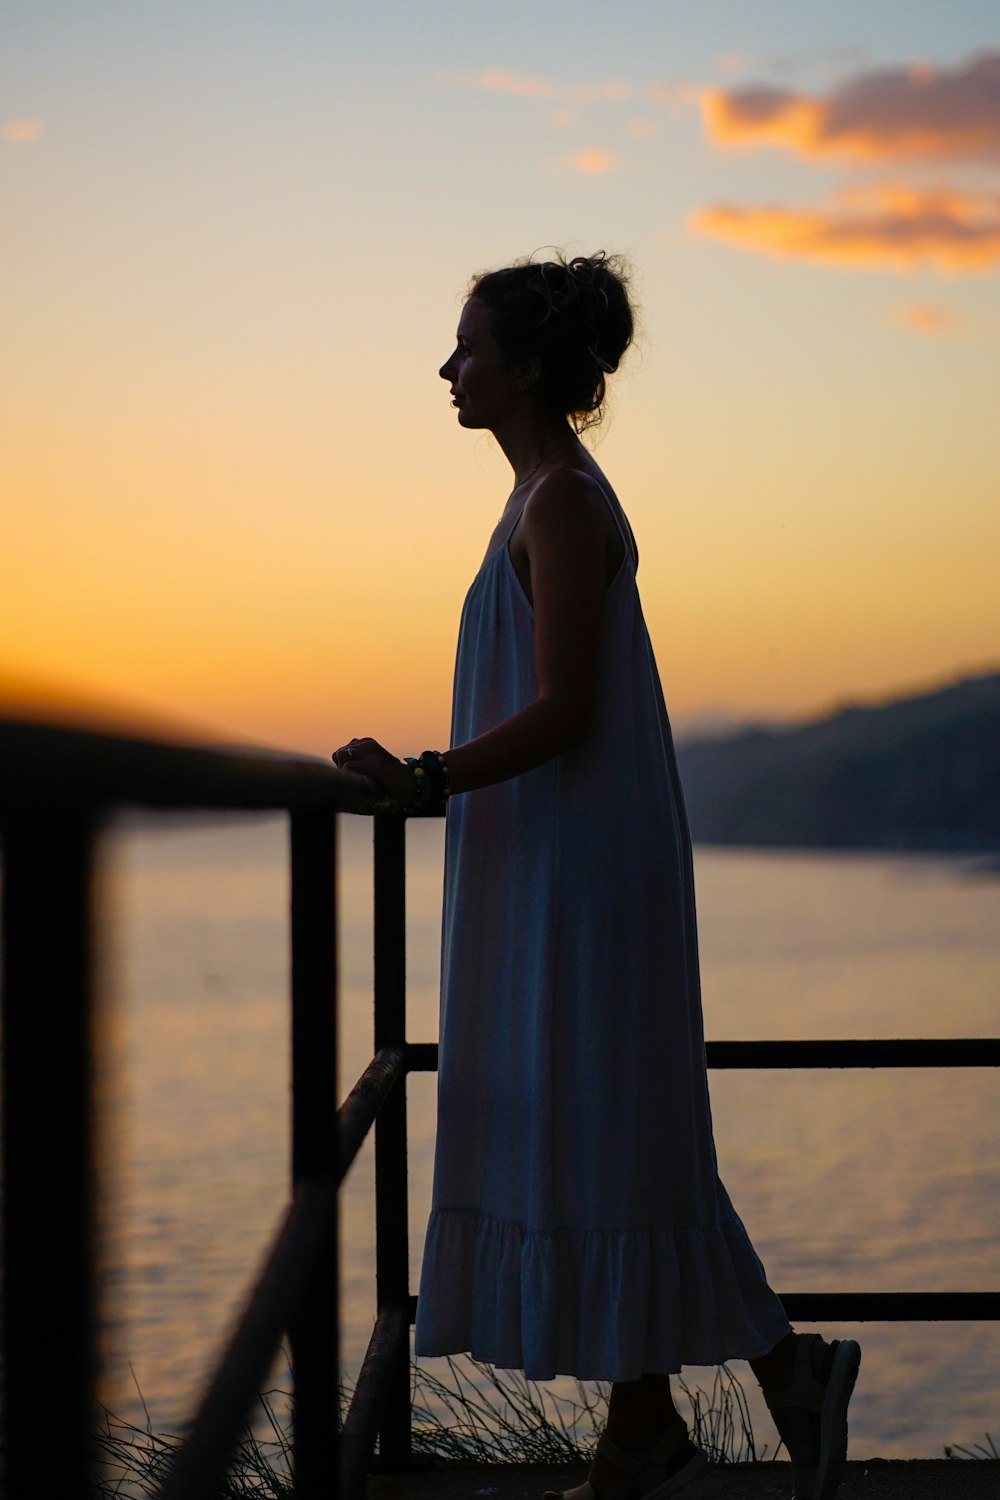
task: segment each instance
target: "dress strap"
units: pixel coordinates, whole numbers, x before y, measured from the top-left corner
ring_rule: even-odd
[[[637,549],[630,525],[618,503],[616,497],[612,498],[612,494],[599,479],[587,473],[586,477],[592,480],[605,502],[624,547],[626,557],[631,561],[634,570],[637,562]]]
[[[635,568],[636,561],[636,547],[629,523],[605,486],[596,477],[585,470],[572,470],[577,474],[595,485],[602,497],[611,515],[614,524],[623,544],[625,554]],[[511,514],[510,524],[506,525],[488,554],[487,559],[503,549],[506,549],[519,522],[531,493],[530,488],[516,510]],[[530,481],[525,481],[526,488]]]

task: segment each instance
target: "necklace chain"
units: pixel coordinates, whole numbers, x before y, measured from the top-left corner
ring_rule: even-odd
[[[508,498],[508,504],[519,488],[523,487],[535,474],[545,460],[544,453],[522,480],[515,484]],[[505,511],[498,519],[497,524],[501,524],[506,514],[506,506]]]
[[[517,483],[511,493],[513,494],[516,490],[528,482],[534,475],[542,465],[545,460],[545,456],[543,454],[520,482]]]

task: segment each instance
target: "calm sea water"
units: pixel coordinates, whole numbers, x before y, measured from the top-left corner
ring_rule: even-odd
[[[108,971],[112,980],[119,1079],[110,1128],[119,1162],[109,1186],[108,1362],[103,1399],[121,1415],[140,1417],[137,1384],[158,1428],[177,1428],[188,1413],[286,1200],[288,1147],[287,878],[285,828],[279,819],[258,819],[198,826],[122,827],[110,845]],[[713,1073],[712,1094],[721,1171],[777,1289],[986,1290],[1000,1285],[1000,1078],[986,1070]],[[939,858],[767,853],[701,849],[696,854],[707,1033],[710,1038],[971,1036],[997,1034],[1000,993],[1000,879]],[[943,1445],[1000,1432],[1000,1339],[994,1324],[874,1325],[840,1330],[862,1338],[865,1360],[851,1423],[853,1456],[940,1456]],[[348,1088],[371,1056],[371,941],[370,824],[345,818],[342,840],[342,1084]],[[442,828],[432,823],[409,828],[409,953],[411,1040],[435,1038]],[[344,1354],[348,1370],[359,1365],[374,1320],[371,1147],[355,1165],[344,1199]],[[412,1272],[415,1287],[428,1200],[435,1123],[433,1076],[410,1080]],[[755,1406],[758,1432],[771,1441],[766,1416]],[[688,1381],[708,1383],[711,1372],[691,1370]]]

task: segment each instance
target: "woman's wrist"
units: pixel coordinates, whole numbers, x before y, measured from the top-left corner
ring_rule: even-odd
[[[442,811],[450,794],[450,782],[447,763],[444,754],[439,751],[425,751],[418,757],[406,757],[404,764],[409,768],[412,776],[412,794],[406,804],[409,812]]]
[[[395,801],[406,807],[410,806],[415,794],[415,780],[412,768],[407,761],[399,761],[392,768],[391,776],[386,775],[382,781],[383,787],[387,794]]]

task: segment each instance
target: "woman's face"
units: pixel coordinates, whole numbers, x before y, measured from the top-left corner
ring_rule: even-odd
[[[488,309],[474,298],[470,298],[463,308],[456,336],[456,348],[438,373],[449,383],[460,424],[466,427],[496,430],[525,399],[525,388],[520,369],[506,360],[492,334]]]

